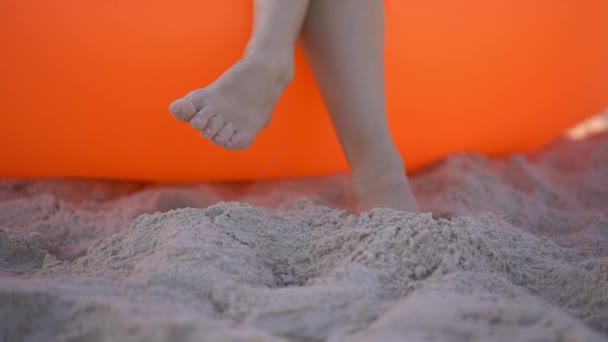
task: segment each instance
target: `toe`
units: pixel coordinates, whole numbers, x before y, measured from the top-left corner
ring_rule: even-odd
[[[230,147],[230,139],[234,133],[233,127],[231,123],[226,123],[217,133],[213,138],[214,143],[221,146],[228,148]]]
[[[195,129],[203,133],[210,121],[215,115],[215,112],[207,107],[205,108],[204,108],[198,112],[196,114],[190,121],[191,126]]]
[[[205,106],[205,101],[206,95],[208,91],[204,88],[202,88],[191,92],[183,98],[175,101],[170,105],[169,109],[172,114],[179,120],[184,121],[190,121],[195,114],[199,111]]]
[[[189,121],[196,113],[196,109],[194,105],[190,101],[183,99],[178,99],[171,104],[169,108],[170,112],[172,113],[175,118],[181,121]]]
[[[229,142],[230,146],[231,149],[240,150],[242,150],[248,148],[250,144],[250,140],[245,132],[241,131],[236,131],[232,136]]]
[[[202,131],[203,136],[204,136],[209,139],[212,139],[224,125],[225,123],[223,119],[218,115],[216,115],[211,118],[207,124],[206,128]]]
[[[208,92],[206,88],[202,88],[204,89],[200,89],[190,92],[184,99],[188,101],[193,104],[197,111],[201,109],[207,105],[206,100]]]

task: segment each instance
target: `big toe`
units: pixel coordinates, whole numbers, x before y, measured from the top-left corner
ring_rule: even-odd
[[[190,101],[183,99],[179,99],[170,104],[169,111],[180,121],[189,121],[196,113],[196,109],[194,105]]]

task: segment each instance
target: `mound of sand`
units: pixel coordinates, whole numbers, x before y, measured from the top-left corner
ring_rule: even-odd
[[[454,156],[414,176],[412,184],[423,209],[429,213],[415,215],[381,208],[355,217],[343,209],[353,204],[347,176],[239,185],[154,186],[145,184],[80,181],[1,181],[0,186],[0,341],[471,341],[608,341],[608,134],[577,142],[561,141],[538,153],[496,160],[470,155]]]

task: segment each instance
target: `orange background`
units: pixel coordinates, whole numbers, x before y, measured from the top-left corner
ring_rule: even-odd
[[[297,76],[276,108],[273,123],[247,152],[227,152],[210,144],[185,124],[175,121],[166,110],[172,100],[211,82],[240,57],[251,28],[251,0],[177,0],[169,2],[134,0],[3,0],[0,4],[0,92],[0,177],[85,177],[168,181],[227,180],[319,175],[346,170],[346,164],[309,71],[300,53],[297,57]],[[453,152],[474,151],[494,155],[534,149],[559,136],[565,129],[605,108],[608,102],[608,0],[575,1],[523,0],[387,0],[387,83],[389,118],[394,136],[410,170]]]

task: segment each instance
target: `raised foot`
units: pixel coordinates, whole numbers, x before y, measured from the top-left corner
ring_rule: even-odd
[[[239,150],[248,148],[260,132],[270,121],[272,112],[278,100],[293,77],[293,67],[291,63],[278,62],[269,58],[253,57],[247,57],[237,63],[207,87],[190,92],[186,97],[174,101],[170,106],[170,112],[179,120],[188,122],[205,137],[217,145],[229,149]]]

